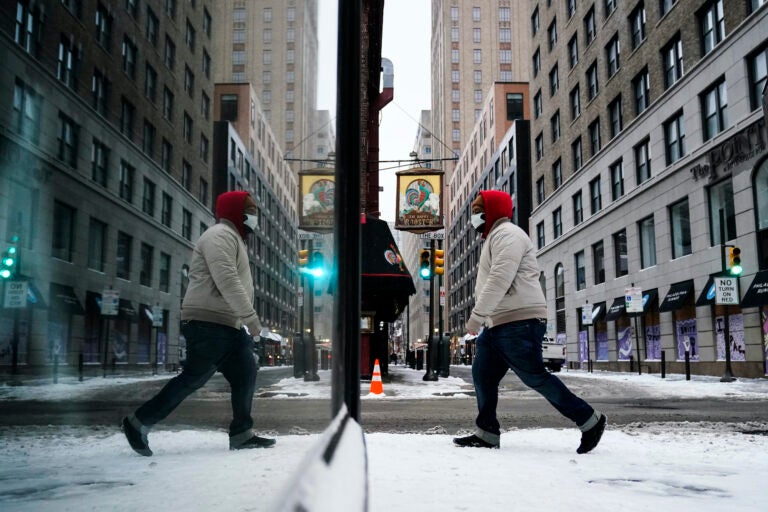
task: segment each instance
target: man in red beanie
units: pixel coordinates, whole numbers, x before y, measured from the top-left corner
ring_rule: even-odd
[[[218,222],[203,233],[195,245],[190,266],[189,285],[183,299],[181,314],[181,329],[187,343],[187,358],[181,373],[170,380],[158,394],[122,420],[122,428],[131,447],[140,455],[152,456],[147,439],[148,431],[157,423],[165,418],[189,395],[204,385],[216,371],[220,371],[230,384],[233,418],[229,427],[229,445],[231,450],[274,446],[275,440],[258,436],[252,431],[253,421],[251,413],[257,367],[253,352],[252,336],[258,336],[261,329],[259,318],[253,307],[254,292],[248,257],[244,239],[258,227],[257,208],[253,199],[246,191],[232,191],[219,195],[216,205],[216,217]]]
[[[546,370],[542,357],[542,341],[546,328],[546,302],[539,280],[540,272],[532,242],[523,230],[511,222],[513,210],[512,199],[508,193],[499,191],[481,191],[472,204],[471,222],[484,241],[479,261],[475,292],[475,304],[466,326],[468,334],[476,334],[485,325],[476,342],[476,351],[472,369],[478,408],[475,433],[465,437],[454,438],[454,444],[463,447],[500,448],[500,426],[496,413],[499,384],[508,370],[512,369],[524,384],[538,392],[563,415],[575,423],[582,432],[581,441],[576,453],[587,453],[597,446],[605,429],[606,417],[574,394],[556,377]]]

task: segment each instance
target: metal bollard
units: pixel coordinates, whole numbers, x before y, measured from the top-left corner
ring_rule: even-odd
[[[685,368],[686,380],[690,381],[690,354],[688,350],[686,350],[685,353]]]
[[[82,382],[83,380],[84,361],[84,357],[81,351],[78,355],[78,367],[79,381]]]
[[[666,355],[665,351],[661,351],[661,379],[665,378],[666,374]]]
[[[629,357],[629,369],[630,373],[633,372],[634,372],[634,358],[631,354]]]
[[[54,355],[53,368],[53,382],[55,385],[58,381],[58,373],[59,357],[58,355]]]

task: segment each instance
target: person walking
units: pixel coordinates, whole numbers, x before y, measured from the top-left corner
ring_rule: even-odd
[[[251,414],[257,367],[253,349],[252,336],[258,336],[261,329],[259,317],[253,306],[254,291],[248,256],[244,241],[258,226],[256,203],[248,192],[232,191],[219,195],[216,204],[216,224],[207,229],[195,244],[190,265],[189,282],[181,307],[181,331],[186,340],[187,356],[181,373],[169,381],[159,393],[122,420],[122,429],[132,449],[143,456],[151,456],[147,435],[151,428],[170,414],[185,398],[205,384],[219,370],[230,384],[233,417],[229,427],[229,446],[231,450],[272,447],[276,440],[258,436],[252,431],[253,421]]]
[[[476,341],[476,349],[472,370],[478,409],[475,432],[471,435],[452,439],[454,444],[461,447],[500,448],[500,426],[496,413],[499,385],[508,369],[512,369],[524,384],[538,392],[563,415],[575,423],[582,432],[577,454],[587,453],[597,446],[605,429],[606,417],[574,394],[556,377],[546,370],[542,357],[542,340],[546,330],[546,302],[539,280],[540,272],[532,242],[523,230],[511,222],[513,210],[512,198],[508,193],[499,191],[481,191],[472,204],[471,223],[485,241],[481,252],[475,288],[475,304],[466,326],[467,333],[476,335],[485,324]]]

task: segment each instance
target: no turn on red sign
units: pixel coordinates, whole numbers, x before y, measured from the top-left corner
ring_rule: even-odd
[[[716,296],[715,297],[715,305],[738,305],[739,301],[738,278],[734,277],[715,277],[714,280]]]

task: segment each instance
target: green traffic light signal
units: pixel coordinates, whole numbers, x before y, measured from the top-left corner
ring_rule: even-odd
[[[742,274],[743,270],[741,263],[741,252],[740,248],[736,247],[730,247],[729,250],[729,270],[731,275],[737,276]]]
[[[18,263],[17,247],[14,244],[6,248],[0,260],[0,279],[11,279],[16,271]],[[16,239],[12,240],[15,244]]]
[[[309,264],[307,268],[307,272],[315,278],[319,278],[325,276],[325,268],[323,254],[318,251],[314,251],[311,257]]]
[[[420,267],[419,274],[422,279],[429,280],[432,274],[431,261],[431,251],[428,249],[423,249],[420,253]]]

